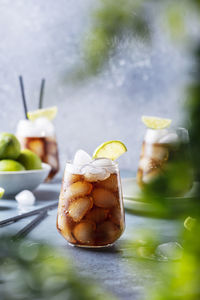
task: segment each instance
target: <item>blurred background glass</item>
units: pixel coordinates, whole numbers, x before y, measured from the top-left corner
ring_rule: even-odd
[[[21,1],[2,0],[0,6],[1,15],[0,22],[0,32],[2,40],[0,44],[0,100],[1,108],[0,112],[1,130],[15,132],[16,124],[23,116],[18,77],[21,73],[24,78],[29,109],[33,110],[37,108],[41,78],[46,78],[46,86],[44,106],[58,105],[59,113],[55,120],[62,166],[79,147],[91,152],[101,142],[111,139],[119,139],[125,143],[129,151],[121,160],[121,167],[136,171],[145,130],[140,120],[141,115],[154,115],[172,118],[174,126],[188,127],[191,140],[191,155],[193,162],[195,178],[199,180],[200,123],[199,119],[200,109],[199,101],[200,89],[199,77],[200,71],[200,49],[199,37],[200,27],[198,6],[200,0],[170,1],[151,1],[107,0],[97,1],[87,0],[67,1],[61,0],[56,2],[52,0],[46,1],[35,0]],[[183,171],[187,173],[187,166],[183,157],[180,162],[171,165],[166,176],[158,178],[157,182],[144,189],[143,200],[153,203],[159,217],[166,211],[181,225],[177,230],[173,229],[173,234],[180,244],[170,244],[169,250],[175,246],[179,261],[174,264],[155,264],[151,267],[150,274],[156,273],[160,283],[152,294],[147,288],[147,299],[160,300],[196,300],[200,298],[199,284],[200,280],[200,243],[198,239],[199,229],[199,200],[200,190],[198,186],[197,196],[183,213],[176,214],[176,206],[169,206],[163,195],[163,186],[167,192],[170,187],[181,189],[186,185],[184,180],[178,180]],[[150,233],[146,229],[137,236],[136,231],[130,238],[130,253],[134,257],[134,249],[139,258],[145,258],[144,265],[148,264],[147,260],[159,259],[156,249],[162,252],[162,239],[157,233],[158,227]],[[87,58],[84,76],[92,75],[88,81],[75,82],[68,80],[78,65],[84,66],[83,58]],[[143,2],[141,11],[137,4]],[[133,265],[137,261],[133,257]],[[137,11],[132,10],[132,4]],[[189,86],[186,94],[184,90]]]
[[[84,84],[75,85],[65,81],[71,71],[83,58],[82,45],[92,25],[91,13],[99,6],[99,1],[86,0],[68,1],[45,1],[35,0],[21,1],[2,0],[0,4],[1,15],[0,20],[0,34],[1,38],[0,49],[0,107],[1,131],[15,132],[16,124],[23,116],[23,112],[18,79],[18,75],[23,74],[28,105],[30,110],[36,109],[38,104],[40,83],[42,78],[46,78],[44,106],[58,105],[59,112],[55,121],[62,166],[66,160],[71,158],[73,154],[78,148],[82,148],[90,152],[103,141],[111,139],[118,139],[124,141],[128,149],[128,154],[120,159],[121,167],[136,171],[138,163],[140,149],[145,129],[140,120],[142,114],[151,115],[166,116],[174,119],[174,125],[182,125],[183,116],[180,112],[184,97],[182,87],[189,79],[187,71],[192,62],[187,53],[185,41],[181,39],[182,33],[194,37],[198,35],[200,28],[195,10],[188,10],[183,8],[187,26],[182,27],[182,21],[176,10],[171,12],[168,1],[161,1],[159,5],[145,3],[145,20],[148,22],[151,34],[151,41],[145,43],[145,38],[139,38],[136,33],[124,38],[123,42],[118,43],[116,53],[110,55],[103,71]],[[167,24],[166,11],[168,10],[172,24],[175,18],[173,37],[180,36],[173,39]]]

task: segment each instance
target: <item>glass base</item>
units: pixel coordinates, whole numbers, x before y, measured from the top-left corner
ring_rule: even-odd
[[[96,247],[96,249],[99,248],[97,249],[102,248],[108,248],[113,246],[114,244],[115,243],[104,245],[100,246],[102,245],[97,246],[85,245],[77,244],[73,244],[69,242],[68,243],[69,245],[74,247],[85,248],[95,249]]]

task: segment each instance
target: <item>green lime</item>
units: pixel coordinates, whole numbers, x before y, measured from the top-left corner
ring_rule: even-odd
[[[39,157],[35,153],[30,150],[26,149],[22,150],[19,157],[18,156],[18,160],[25,168],[27,170],[41,169],[42,167],[41,161]]]
[[[25,170],[24,166],[18,162],[13,160],[5,159],[6,160],[1,160],[0,163],[0,171],[21,171]]]
[[[112,160],[115,160],[120,156],[127,151],[127,149],[125,145],[120,141],[107,141],[102,144],[94,151],[93,158],[108,158]]]
[[[0,159],[17,159],[20,153],[20,144],[16,137],[12,134],[3,132],[4,133],[0,133]]]

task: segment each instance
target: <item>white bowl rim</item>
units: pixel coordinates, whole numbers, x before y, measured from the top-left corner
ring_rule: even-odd
[[[51,167],[50,165],[46,163],[42,163],[42,169],[29,170],[17,171],[0,171],[0,175],[16,174],[20,175],[23,174],[39,173],[41,173],[45,171],[50,171]]]

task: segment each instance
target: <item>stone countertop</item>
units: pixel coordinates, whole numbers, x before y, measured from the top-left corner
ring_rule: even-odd
[[[57,247],[65,251],[68,257],[70,256],[73,263],[80,274],[84,276],[89,276],[96,280],[103,288],[111,292],[120,299],[141,299],[141,295],[144,291],[144,286],[152,278],[152,274],[148,260],[145,264],[136,259],[132,259],[132,263],[130,264],[126,249],[126,244],[134,234],[135,230],[143,228],[158,229],[162,235],[164,241],[175,240],[175,231],[174,229],[177,225],[175,221],[147,218],[126,213],[126,228],[124,233],[113,247],[95,250],[91,249],[86,249],[75,247],[68,245],[65,239],[57,232],[56,225],[56,208],[48,213],[48,217],[44,220],[29,234],[29,238],[44,241]],[[58,199],[60,188],[60,181],[49,184],[42,184],[34,193],[37,200],[34,207],[29,208],[29,210],[38,208],[44,205],[48,205]],[[19,209],[15,200],[11,199],[0,199],[0,220],[22,213]],[[17,232],[35,217],[33,216],[19,221],[13,224],[0,228],[0,236],[6,233]],[[141,263],[142,265],[142,273],[141,270]]]

